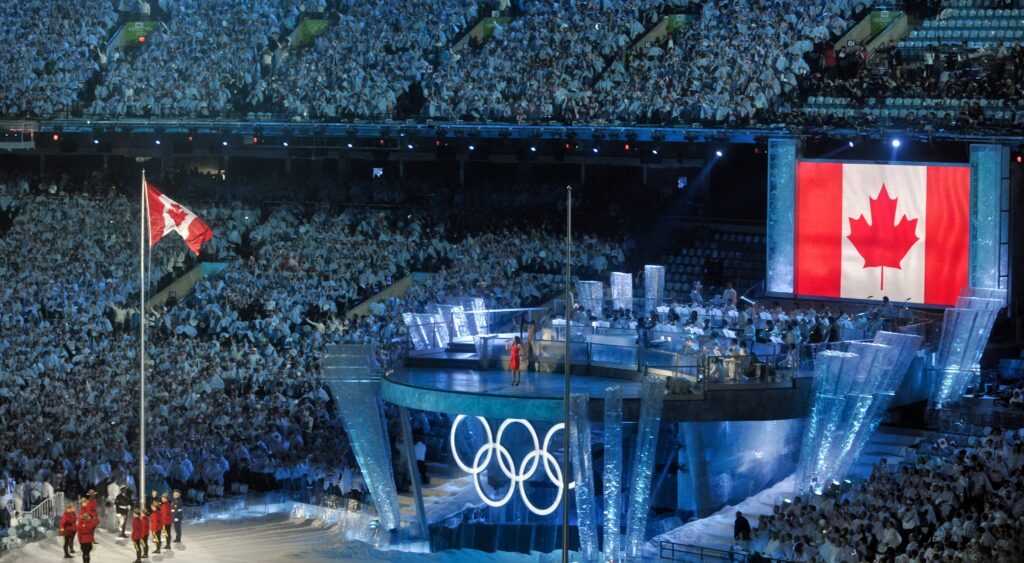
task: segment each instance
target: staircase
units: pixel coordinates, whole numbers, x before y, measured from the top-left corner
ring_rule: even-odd
[[[873,465],[883,458],[887,459],[888,463],[892,468],[902,463],[914,463],[919,446],[927,441],[928,432],[924,430],[885,426],[880,426],[875,432],[847,476],[848,479],[864,480],[870,476]]]

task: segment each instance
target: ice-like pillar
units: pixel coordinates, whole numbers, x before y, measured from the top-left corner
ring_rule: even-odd
[[[702,517],[707,515],[713,504],[707,458],[705,454],[705,446],[701,429],[701,423],[693,422],[679,424],[682,431],[694,496],[693,503],[697,515]]]
[[[827,460],[829,441],[829,431],[838,425],[837,417],[842,407],[842,399],[830,394],[841,378],[841,374],[858,357],[854,354],[835,351],[825,351],[816,355],[814,364],[815,368],[814,388],[815,392],[801,448],[797,474],[797,490],[806,490],[820,485],[824,477],[824,466]]]
[[[603,301],[604,297],[603,290],[603,284],[598,281],[576,281],[576,288],[578,296],[578,303],[587,311],[592,315],[598,318],[602,318],[603,314]]]
[[[610,276],[610,281],[612,304],[615,310],[624,309],[628,311],[633,309],[633,282],[631,274],[620,272],[612,272]]]
[[[644,268],[644,277],[646,308],[645,313],[649,314],[655,311],[655,308],[660,305],[664,297],[665,275],[665,267],[658,265],[646,265]]]
[[[584,561],[596,561],[600,559],[595,508],[595,496],[590,422],[588,416],[589,394],[573,394],[570,399],[570,453],[572,457],[575,486],[575,495],[580,546],[580,554]]]
[[[939,373],[939,381],[933,390],[930,408],[939,409],[961,396],[979,365],[980,359],[988,340],[995,320],[1005,301],[1005,291],[970,288],[965,288],[955,307],[945,310],[942,334],[936,356],[936,367]]]
[[[657,377],[645,376],[642,383],[641,407],[633,467],[633,476],[627,520],[626,558],[640,558],[644,544],[647,520],[652,500],[652,477],[656,460],[657,446],[665,389],[664,381]]]
[[[337,411],[340,415],[365,483],[385,528],[397,531],[400,523],[400,511],[392,468],[390,446],[380,394],[379,378],[373,376],[369,361],[371,347],[348,345],[344,346],[332,346],[326,359],[323,378],[330,387]]]
[[[796,197],[797,141],[793,139],[770,139],[768,147],[768,196],[766,262],[766,284],[768,292],[789,293],[794,292],[794,244],[795,220],[794,213]]]
[[[623,407],[622,387],[613,386],[606,389],[604,403],[604,467],[603,480],[604,502],[603,510],[604,520],[604,561],[618,561],[621,557],[621,500],[623,449],[622,430]]]

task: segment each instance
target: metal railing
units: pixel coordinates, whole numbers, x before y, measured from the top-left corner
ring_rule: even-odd
[[[45,499],[31,510],[28,514],[28,518],[36,518],[40,519],[47,518],[52,518],[58,514],[62,513],[64,508],[64,496],[63,492],[56,492],[52,497]]]
[[[693,562],[697,561],[726,562],[744,562],[751,561],[752,553],[745,551],[723,550],[662,540],[659,547],[659,558],[665,560]],[[760,561],[775,563],[792,563],[787,559],[774,558],[762,555]]]

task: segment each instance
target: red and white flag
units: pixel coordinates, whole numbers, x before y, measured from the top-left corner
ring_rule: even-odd
[[[862,299],[889,297],[892,301],[944,305],[954,305],[962,287],[967,285],[969,251],[970,167],[964,166],[895,165],[800,161],[797,168],[796,192],[795,293],[799,295]]]
[[[154,188],[152,184],[146,182],[146,187],[150,225],[150,246],[155,245],[164,235],[174,232],[183,238],[187,246],[198,256],[202,245],[213,237],[213,230],[193,213]]]

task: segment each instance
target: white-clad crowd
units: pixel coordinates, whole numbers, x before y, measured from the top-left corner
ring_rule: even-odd
[[[340,3],[337,20],[308,47],[291,55],[289,50],[281,51],[268,76],[252,85],[246,101],[252,107],[307,118],[391,117],[401,97],[413,83],[421,82],[429,71],[433,53],[443,48],[475,21],[481,3],[476,0],[443,1],[439,0],[412,2],[397,0],[370,2],[347,0]]]
[[[212,226],[221,247],[203,251],[233,261],[223,274],[199,282],[192,296],[168,307],[156,306],[148,317],[148,462],[152,471],[180,489],[239,481],[266,488],[293,479],[357,474],[328,390],[319,378],[321,359],[328,343],[357,342],[373,345],[381,368],[397,365],[406,349],[403,315],[461,296],[483,297],[496,307],[538,302],[557,289],[561,236],[525,229],[459,234],[417,213],[333,209],[286,205],[262,212],[238,203],[191,206]],[[73,192],[100,193],[65,179],[49,182],[16,178],[0,183],[0,198],[13,212],[13,224],[0,237],[0,273],[7,282],[0,292],[0,318],[5,330],[0,345],[0,408],[1,467],[18,483],[53,482],[73,494],[111,482],[134,488],[138,381],[137,207],[114,189],[97,198]],[[365,317],[346,317],[348,308],[412,270],[438,271],[404,295],[374,305]],[[581,236],[576,262],[578,267],[612,266],[624,258],[618,244]],[[158,245],[153,263],[173,262],[185,247],[173,237]]]
[[[936,452],[898,466],[890,466],[884,459],[875,465],[869,479],[858,487],[844,493],[827,493],[775,506],[772,515],[760,517],[749,544],[750,549],[768,556],[793,561],[818,561],[830,563],[869,561],[892,561],[904,563],[993,561],[1011,563],[1019,560],[1024,548],[1024,430],[989,430],[984,436],[967,438],[962,446],[941,437],[935,445]]]
[[[4,44],[0,52],[0,113],[10,116],[64,117],[73,110],[78,103],[80,91],[99,68],[96,49],[104,46],[107,36],[117,19],[110,3],[97,0],[66,2],[54,0],[25,0],[0,3],[0,43]]]
[[[169,5],[166,23],[161,21],[147,36],[144,46],[114,50],[95,90],[95,99],[86,110],[86,115],[110,117],[138,116],[155,117],[220,117],[234,114],[243,94],[260,79],[261,52],[290,24],[294,26],[299,16],[300,0],[176,0]]]

